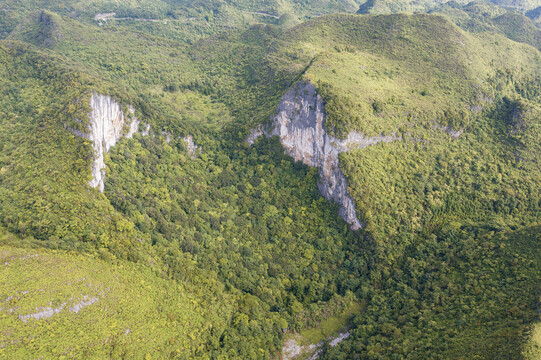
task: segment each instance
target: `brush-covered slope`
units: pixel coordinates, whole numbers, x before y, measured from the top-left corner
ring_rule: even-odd
[[[165,254],[155,255],[150,250],[150,238],[138,230],[132,221],[113,208],[107,198],[88,186],[90,165],[93,155],[91,145],[86,139],[76,136],[73,131],[84,132],[89,108],[90,89],[115,94],[113,88],[69,68],[57,57],[38,52],[21,43],[1,42],[0,47],[0,70],[2,86],[0,148],[0,214],[3,230],[0,238],[2,263],[0,292],[2,296],[0,351],[3,357],[12,358],[73,356],[78,357],[142,357],[148,354],[188,354],[192,357],[217,336],[208,325],[212,323],[223,329],[229,323],[236,300],[223,292],[223,286],[211,275],[200,276],[190,260],[179,253],[169,265],[164,265]],[[71,253],[30,250],[34,247],[42,247],[71,250]],[[10,236],[4,229],[19,236]],[[214,296],[222,298],[216,303]]]
[[[415,189],[413,184],[436,180],[439,159],[453,159],[449,166],[475,156],[479,150],[499,155],[493,160],[510,173],[510,182],[515,176],[525,181],[521,199],[529,203],[528,194],[539,187],[535,178],[537,162],[518,159],[523,151],[536,158],[538,130],[540,54],[537,49],[510,41],[498,36],[477,36],[466,33],[442,17],[422,15],[410,16],[396,15],[375,17],[340,16],[325,34],[328,46],[310,67],[304,76],[317,85],[326,101],[326,127],[330,131],[343,136],[353,130],[367,135],[398,134],[402,140],[344,154],[344,167],[367,227],[371,228],[373,220],[381,223],[382,238],[389,238],[396,229],[391,224],[414,231],[424,227],[423,208],[443,206],[456,195],[472,191],[479,179],[475,173],[477,167],[466,164],[459,177],[448,168],[441,169],[442,179],[437,191],[437,199],[425,189]],[[485,190],[478,201],[490,212],[486,201],[502,191],[499,177],[497,183],[482,185]],[[317,34],[323,27],[317,23],[333,19],[327,18],[307,24],[303,36]],[[463,155],[443,155],[456,147]],[[409,183],[412,188],[392,189]],[[391,208],[394,212],[389,218],[383,217]],[[519,119],[524,119],[529,125],[521,127]],[[521,143],[522,136],[529,136],[530,140]],[[392,172],[402,179],[392,179]],[[472,203],[464,198],[458,203]],[[521,187],[508,184],[516,191]],[[515,160],[512,165],[507,165],[509,160]],[[490,195],[490,186],[496,194]],[[487,150],[490,143],[495,148]],[[416,192],[420,197],[414,201]]]
[[[531,19],[538,27],[541,26],[541,6],[538,6],[538,7],[529,11],[524,14]]]
[[[465,30],[472,32],[493,32],[502,34],[515,41],[525,43],[541,49],[541,30],[535,26],[533,19],[513,11],[489,3],[476,1],[463,6],[453,3],[447,3],[431,11],[431,13],[443,14]]]
[[[280,38],[280,30],[275,27],[258,25],[244,31],[223,33],[197,42],[192,46],[184,45],[168,38],[130,31],[126,28],[114,26],[104,27],[81,23],[48,11],[41,11],[31,14],[19,28],[11,34],[10,38],[31,43],[63,55],[79,69],[122,86],[139,96],[144,95],[144,107],[155,106],[166,120],[159,123],[164,129],[182,131],[181,126],[189,126],[191,131],[206,125],[207,121],[189,121],[190,115],[183,113],[175,100],[179,91],[191,91],[193,95],[213,96],[215,101],[227,105],[234,116],[258,121],[271,114],[279,98],[296,77],[300,75],[311,59],[310,54],[291,54],[286,51],[288,43]],[[56,35],[49,37],[35,35],[44,33]]]
[[[2,97],[1,221],[8,231],[20,235],[11,244],[20,247],[37,246],[103,254],[106,262],[131,261],[168,279],[172,287],[186,282],[199,287],[193,301],[206,309],[215,297],[228,299],[223,307],[232,311],[219,312],[208,337],[201,340],[196,357],[269,358],[281,342],[283,328],[299,329],[333,314],[337,309],[327,306],[328,301],[339,304],[346,291],[337,291],[348,278],[342,268],[343,260],[355,236],[336,215],[336,210],[317,194],[316,174],[282,154],[277,143],[269,141],[251,149],[242,148],[229,139],[237,136],[232,130],[220,131],[230,120],[230,109],[239,110],[235,102],[242,94],[214,95],[233,105],[228,107],[205,94],[205,86],[189,83],[180,91],[174,82],[161,82],[169,67],[168,62],[149,62],[146,79],[136,71],[124,71],[116,66],[101,66],[100,55],[109,53],[111,43],[105,42],[79,54],[66,44],[84,32],[72,32],[73,39],[63,35],[44,54],[29,45],[10,41],[2,42]],[[94,156],[90,142],[75,133],[84,131],[88,121],[91,91],[112,96],[124,106],[133,105],[138,120],[151,125],[151,134],[122,140],[106,154],[105,194],[89,187],[90,165]],[[111,65],[120,58],[130,68],[143,66],[138,60],[160,59],[160,50],[172,51],[172,41],[132,34],[124,31],[122,35],[134,41],[132,46],[111,55]],[[247,80],[236,78],[244,64],[240,63],[230,75],[225,68],[218,75],[227,81],[223,88],[235,89]],[[89,28],[45,11],[61,34],[66,34],[65,29]],[[193,324],[194,333],[169,328],[180,344],[188,344],[204,330]],[[249,34],[231,38],[248,49],[262,46]],[[193,134],[202,151],[190,154],[182,137]],[[24,350],[35,356],[57,354],[53,348]],[[164,329],[160,319],[164,306],[147,324]],[[169,356],[172,350],[166,346],[153,349],[157,357]],[[144,49],[152,38],[157,44],[153,55]],[[187,307],[187,316],[199,316],[201,309]],[[188,62],[187,69],[197,76],[202,70]],[[102,332],[90,330],[90,339],[100,337]],[[160,304],[168,299],[157,294],[153,299]],[[119,319],[119,326],[129,325],[129,319]],[[103,325],[108,319],[94,314]],[[63,337],[62,345],[76,340]],[[55,322],[52,327],[58,331],[63,328]],[[182,68],[169,75],[182,75]],[[56,48],[64,56],[52,55]],[[186,351],[186,358],[193,358],[194,354]],[[20,351],[10,346],[5,351]],[[92,50],[101,51],[92,57]],[[181,55],[190,60],[190,53]]]
[[[107,254],[155,271],[172,288],[207,279],[193,300],[202,306],[223,297],[227,311],[211,321],[212,330],[195,354],[202,357],[271,358],[283,342],[284,331],[302,331],[324,321],[331,322],[354,292],[356,313],[350,340],[327,357],[398,358],[414,353],[419,358],[466,356],[471,349],[488,358],[500,349],[506,354],[520,348],[535,307],[536,253],[523,254],[538,227],[540,190],[539,129],[541,56],[537,49],[489,31],[481,34],[469,33],[439,15],[330,15],[286,29],[262,24],[240,31],[232,29],[191,43],[179,43],[177,34],[138,26],[139,21],[120,26],[115,19],[102,26],[46,10],[26,15],[9,37],[32,45],[3,41],[2,97],[0,219],[7,230],[20,236],[11,245],[62,248],[101,255],[107,268],[116,264]],[[244,141],[251,127],[270,121],[284,93],[301,78],[314,84],[324,103],[326,131],[341,139],[353,130],[368,136],[391,136],[395,141],[343,153],[339,161],[365,229],[351,232],[332,206],[318,194],[316,171],[286,157],[278,139],[260,139],[250,147]],[[90,89],[111,96],[124,105],[134,105],[139,121],[152,125],[150,133],[119,141],[107,154],[104,193],[88,187],[93,147],[68,129],[84,124]],[[191,134],[200,151],[190,153],[182,138]],[[172,329],[181,344],[191,344],[190,333]],[[169,347],[154,350],[157,357],[169,356]],[[483,354],[480,344],[495,344]],[[515,273],[530,282],[513,281]],[[501,276],[487,272],[502,268]],[[166,325],[150,320],[160,330]]]
[[[534,318],[538,273],[529,274],[529,264],[521,269],[531,282],[525,292],[508,291],[514,296],[491,306],[485,291],[476,289],[477,300],[484,305],[469,305],[461,323],[457,323],[457,309],[468,299],[470,288],[454,289],[452,284],[468,284],[446,273],[455,267],[467,266],[476,275],[487,271],[482,262],[446,259],[445,253],[460,251],[462,241],[472,241],[479,245],[483,238],[476,235],[468,240],[468,233],[478,233],[484,227],[497,231],[528,225],[539,218],[541,90],[540,86],[541,58],[538,50],[496,35],[466,33],[442,17],[421,15],[412,16],[396,15],[392,16],[360,17],[344,16],[319,19],[296,29],[303,41],[319,35],[324,50],[306,72],[305,77],[316,84],[325,101],[327,130],[343,136],[352,130],[370,135],[398,135],[399,140],[341,154],[341,166],[365,228],[375,245],[374,254],[382,268],[371,273],[372,286],[381,283],[385,291],[373,290],[360,279],[361,297],[368,301],[368,311],[354,320],[359,327],[354,333],[354,340],[344,345],[344,354],[357,354],[361,358],[385,358],[405,356],[415,350],[418,358],[470,356],[471,352],[489,357],[504,353],[511,357],[518,353],[528,334],[528,322]],[[535,227],[509,240],[524,250],[538,242]],[[495,254],[491,261],[497,261],[500,268],[507,268],[513,254]],[[427,251],[433,259],[424,257],[422,249],[435,246],[448,249],[434,256],[434,247]],[[433,269],[454,264],[442,275],[430,275]],[[486,235],[490,247],[499,246],[498,238]],[[539,261],[525,253],[525,265]],[[334,350],[327,355],[333,359],[342,356],[339,350]],[[480,317],[475,314],[492,306],[493,310]],[[486,282],[512,281],[489,277]],[[520,245],[520,239],[527,239],[528,245]],[[382,264],[389,261],[395,265],[388,266]],[[438,288],[444,292],[437,298]],[[459,233],[460,243],[454,242]]]
[[[126,254],[138,248],[133,227],[116,227],[123,221],[102,196],[88,191],[86,184],[90,180],[89,165],[93,155],[88,143],[66,130],[65,126],[80,130],[84,129],[84,123],[79,123],[74,119],[84,119],[89,106],[84,100],[93,82],[91,78],[62,66],[58,58],[37,52],[20,43],[2,42],[0,46],[0,70],[3,95],[1,99],[0,161],[2,186],[0,212],[2,216],[2,223],[8,230],[46,240],[56,246],[83,249],[101,241],[121,246]],[[116,219],[111,222],[104,219]]]
[[[87,358],[150,358],[167,356],[192,358],[205,356],[201,349],[212,339],[213,328],[224,327],[233,307],[229,298],[220,296],[219,300],[205,291],[210,296],[203,301],[199,287],[205,282],[201,278],[199,284],[171,281],[148,267],[120,260],[106,261],[96,255],[38,249],[24,249],[0,245],[0,277],[2,284],[0,291],[0,323],[3,330],[0,334],[0,354],[1,358],[64,357]],[[4,243],[10,235],[2,233],[0,238]]]
[[[422,359],[426,358],[447,359],[477,358],[482,359],[537,359],[539,355],[539,279],[541,275],[540,262],[540,229],[538,225],[511,231],[500,226],[462,227],[452,221],[405,253],[392,273],[385,280],[381,290],[373,291],[365,288],[370,301],[365,312],[354,319],[355,327],[349,340],[323,354],[323,359],[338,359],[361,358],[366,359],[409,358]]]
[[[231,1],[215,0],[211,1],[189,0],[176,1],[168,0],[119,1],[101,0],[84,1],[72,0],[36,1],[19,1],[7,0],[0,12],[0,19],[5,20],[0,29],[0,38],[4,37],[11,31],[33,11],[45,9],[85,23],[103,26],[111,25],[161,36],[165,35],[182,41],[191,41],[227,30],[243,28],[256,24],[273,24],[283,27],[290,27],[306,19],[336,12],[354,12],[358,10],[359,5],[357,0],[340,0],[334,1],[324,0],[302,1],[298,0],[272,1],[255,1],[239,0]]]
[[[517,7],[522,10],[526,9],[527,3],[521,3],[521,6],[494,2],[481,1],[463,2],[459,1],[439,2],[435,1],[419,2],[415,1],[410,3],[400,1],[395,3],[386,1],[370,1],[360,6],[359,14],[386,14],[406,12],[425,12],[433,14],[443,14],[465,30],[473,32],[494,32],[502,34],[515,41],[529,44],[539,49],[541,45],[541,31],[536,25],[536,10],[518,12]]]
[[[499,6],[503,7],[516,9],[520,11],[529,10],[533,9],[540,6],[540,4],[539,0],[488,0],[491,2]]]
[[[400,0],[366,0],[360,6],[358,12],[362,14],[384,14],[412,12],[425,12],[433,10],[442,5],[447,4],[452,6],[469,4],[471,1],[459,0],[450,1],[446,0],[424,0],[416,1],[408,0],[404,1]],[[493,4],[505,9],[511,9],[515,11],[525,12],[533,9],[539,6],[539,0],[487,0],[489,1],[482,1],[487,4]]]
[[[403,13],[426,12],[439,6],[447,1],[439,0],[427,0],[417,1],[409,0],[405,1],[393,0],[367,0],[361,4],[358,13],[363,14],[384,14]],[[459,1],[455,3],[467,4],[467,1]]]

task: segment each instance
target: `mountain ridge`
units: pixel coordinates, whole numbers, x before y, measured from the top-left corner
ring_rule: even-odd
[[[316,344],[348,326],[349,338],[333,348],[322,346],[322,358],[399,358],[414,354],[420,358],[525,357],[534,347],[529,331],[538,323],[539,236],[541,129],[541,55],[531,20],[497,6],[477,3],[440,6],[430,14],[355,15],[317,13],[320,4],[331,13],[344,6],[355,12],[353,2],[305,2],[299,10],[287,11],[293,2],[281,2],[279,7],[259,8],[260,3],[172,3],[126,2],[111,10],[107,1],[94,1],[83,14],[79,2],[50,2],[44,11],[25,1],[10,5],[1,29],[9,29],[8,39],[0,42],[0,253],[18,267],[3,266],[0,304],[0,321],[13,331],[0,336],[0,356],[151,357],[266,359],[276,357],[282,344],[299,338]],[[124,115],[116,135],[126,132],[131,105],[141,131],[117,139],[107,152],[96,153],[96,139],[85,138],[92,117],[91,94],[100,94],[114,105],[113,121]],[[338,198],[348,197],[363,228],[353,231],[339,215],[341,207],[320,195],[327,171],[342,178]],[[64,267],[75,277],[112,286],[111,292],[80,292],[76,286],[55,282]],[[116,298],[152,309],[148,318],[126,313],[123,306],[103,304]],[[103,154],[103,192],[90,186],[93,161]],[[74,321],[86,333],[76,348],[69,345],[77,336],[69,326]],[[116,18],[93,20],[97,11],[116,11]],[[249,143],[245,140],[254,128],[267,135]],[[36,274],[36,288],[22,281],[25,273]],[[95,327],[83,321],[95,316]]]

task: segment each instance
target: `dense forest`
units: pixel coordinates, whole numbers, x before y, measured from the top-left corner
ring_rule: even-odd
[[[496,1],[486,2],[313,0],[263,1],[123,1],[94,0],[6,1],[0,11],[0,358],[223,359],[307,359],[316,353],[320,359],[538,359],[541,355],[539,315],[541,267],[541,33],[537,1]],[[270,133],[287,90],[313,83],[324,108],[324,130],[334,145],[354,136],[384,140],[342,150],[337,161],[363,228],[355,230],[339,216],[341,206],[321,195],[322,170],[290,157],[283,139]],[[90,134],[96,111],[91,104],[96,93],[108,97],[138,128],[129,137],[126,123],[112,147],[100,155]],[[104,192],[89,185],[98,155],[104,156]],[[267,136],[247,140],[257,131]],[[304,111],[297,103],[294,114]]]

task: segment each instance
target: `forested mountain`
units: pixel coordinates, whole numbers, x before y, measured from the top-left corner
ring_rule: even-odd
[[[540,358],[539,319],[541,168],[541,38],[534,1],[481,2],[301,1],[94,1],[59,0],[51,1],[5,1],[0,9],[0,296],[0,358],[301,359],[317,354],[321,359]]]
[[[424,12],[429,11],[444,5],[452,6],[469,5],[476,3],[481,4],[493,4],[499,7],[501,12],[508,10],[521,12],[530,11],[540,6],[539,0],[482,0],[478,1],[462,0],[404,0],[368,0],[361,3],[358,13],[369,13],[380,14],[406,12]]]
[[[537,8],[530,10],[525,13],[525,15],[531,19],[539,26],[541,23],[541,6],[538,6]]]

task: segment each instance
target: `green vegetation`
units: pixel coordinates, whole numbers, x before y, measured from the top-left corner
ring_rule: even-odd
[[[34,1],[30,0],[8,0],[0,13],[6,20],[4,31],[0,26],[0,39],[16,28],[17,24],[36,10],[46,9],[89,25],[113,27],[139,31],[154,35],[189,43],[223,31],[248,27],[255,24],[272,24],[287,28],[304,20],[330,13],[341,12],[354,12],[358,10],[357,0],[312,0],[258,1],[236,0],[232,1],[214,0],[210,1],[188,0],[132,0],[128,1],[96,0],[87,1],[73,0]]]
[[[0,48],[2,86],[0,139],[2,144],[0,162],[2,186],[0,190],[2,199],[0,207],[2,225],[12,232],[28,237],[28,241],[45,240],[56,247],[82,250],[100,242],[108,243],[111,239],[119,251],[136,253],[139,246],[134,242],[133,229],[118,226],[122,221],[104,197],[87,191],[86,185],[90,175],[89,165],[92,157],[92,151],[89,143],[65,130],[64,124],[73,128],[84,127],[73,119],[84,117],[89,105],[86,101],[74,101],[84,99],[84,94],[93,82],[90,78],[61,67],[56,57],[51,57],[31,50],[25,45],[14,43],[3,43]],[[115,220],[105,222],[106,218]]]
[[[498,8],[503,11],[506,9],[511,9],[522,12],[534,9],[539,6],[538,0],[491,0],[483,1],[455,0],[451,1],[445,0],[365,0],[360,6],[358,13],[365,14],[376,14],[409,13],[429,12],[443,5],[448,6],[455,7],[463,5],[474,5],[481,4],[481,6],[490,5],[494,8]]]
[[[227,297],[216,298],[214,294],[200,288],[200,284],[173,282],[158,276],[149,267],[121,261],[115,262],[99,260],[93,255],[34,249],[20,249],[2,246],[0,250],[1,269],[0,278],[2,282],[0,319],[4,331],[0,339],[0,356],[7,358],[28,358],[40,353],[52,357],[119,358],[151,358],[157,353],[189,358],[206,356],[202,350],[212,336],[213,329],[225,326],[224,320],[233,312],[233,305]]]
[[[541,341],[539,329],[539,324],[535,324],[532,329],[530,337],[523,350],[522,354],[525,359],[530,360],[538,359],[541,355]]]
[[[515,41],[525,43],[541,49],[541,29],[537,28],[534,22],[524,15],[484,2],[472,2],[465,6],[459,6],[455,3],[449,3],[435,9],[431,12],[443,14],[449,18],[459,26],[468,31],[479,33],[493,32],[502,34]]]
[[[316,344],[328,338],[329,336],[334,335],[345,329],[349,323],[353,315],[359,313],[362,309],[361,305],[357,302],[353,302],[348,305],[340,304],[340,312],[332,317],[325,319],[315,326],[300,332],[301,338],[311,344]]]
[[[537,26],[540,26],[541,24],[541,6],[539,6],[536,8],[526,12],[525,15],[531,19]]]
[[[417,1],[409,0],[405,1],[395,0],[368,0],[361,4],[358,13],[363,14],[382,14],[405,13],[409,12],[410,13],[426,12],[446,2],[442,0],[425,0]],[[467,1],[457,1],[454,3],[467,3]]]
[[[347,274],[338,276],[347,245],[355,234],[347,232],[342,221],[336,218],[334,209],[318,196],[315,170],[296,165],[282,153],[275,141],[262,142],[252,149],[239,149],[232,153],[210,138],[204,144],[206,150],[200,159],[190,160],[182,142],[175,139],[168,145],[162,137],[140,137],[119,143],[109,155],[109,170],[105,196],[88,189],[90,154],[90,144],[64,128],[64,123],[73,128],[84,126],[73,119],[84,119],[88,106],[84,100],[88,90],[115,92],[104,83],[96,86],[91,78],[68,69],[58,57],[46,62],[47,56],[18,43],[6,42],[3,49],[3,81],[6,91],[2,131],[2,223],[8,230],[22,237],[10,242],[19,246],[43,246],[96,254],[108,261],[116,257],[121,265],[127,260],[149,267],[171,282],[187,283],[206,290],[197,293],[199,308],[184,308],[184,316],[213,308],[202,300],[226,297],[233,312],[218,312],[219,320],[212,320],[213,330],[204,344],[193,349],[213,357],[223,354],[240,358],[265,358],[280,344],[281,328],[300,329],[306,323],[295,316],[306,308],[314,309],[314,315],[306,320],[315,321],[324,314],[316,311],[319,303],[330,300]],[[223,118],[224,107],[200,96],[190,102],[192,110],[180,115],[191,116],[194,122],[204,117],[209,118],[209,126]],[[11,356],[30,349],[9,348],[5,350]],[[68,350],[59,343],[58,350],[44,350],[53,355]],[[89,342],[74,353],[81,354],[88,350]],[[162,301],[159,292],[148,301]],[[130,321],[119,318],[119,325],[128,326]],[[194,328],[200,332],[207,331],[206,325]],[[177,332],[184,342],[189,334]],[[63,332],[63,324],[57,324],[56,331]],[[169,99],[163,106],[174,106]],[[104,337],[104,333],[95,333],[94,337]],[[161,348],[158,353],[172,352]],[[166,308],[157,313],[167,314]]]
[[[355,12],[356,1],[199,2],[195,1],[90,1],[8,2],[0,17],[0,101],[0,303],[0,341],[0,357],[38,357],[263,359],[275,356],[287,334],[314,344],[348,327],[352,336],[334,349],[324,345],[323,358],[532,358],[538,354],[540,251],[541,60],[539,31],[528,18],[489,3],[455,4],[424,3],[386,2],[384,12],[433,10],[440,15],[321,15],[332,12]],[[394,135],[397,140],[341,154],[340,163],[365,228],[354,233],[337,214],[337,208],[319,195],[317,170],[297,163],[284,154],[278,139],[261,139],[249,148],[244,140],[252,127],[269,121],[284,91],[301,78],[314,82],[325,103],[327,132],[342,138],[354,130],[367,136]],[[89,188],[92,145],[67,129],[86,130],[90,90],[113,97],[124,105],[134,105],[138,119],[151,125],[152,133],[121,140],[106,156],[105,193]],[[202,153],[191,157],[181,137],[192,134]],[[46,319],[23,318],[50,309],[61,309]],[[383,2],[371,1],[362,6],[374,9]],[[78,303],[86,305],[76,313],[68,308]],[[525,2],[516,6],[522,11],[535,6]],[[94,14],[116,12],[95,20]]]
[[[396,268],[384,281],[385,287],[374,291],[366,289],[368,297],[372,299],[365,312],[354,321],[356,327],[352,336],[356,339],[331,350],[325,357],[330,359],[351,358],[399,358],[413,354],[415,358],[499,358],[506,359],[521,358],[522,344],[529,338],[529,323],[539,319],[538,310],[539,250],[539,226],[527,227],[521,230],[511,231],[501,227],[469,227],[451,223],[406,252]]]

